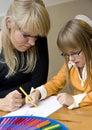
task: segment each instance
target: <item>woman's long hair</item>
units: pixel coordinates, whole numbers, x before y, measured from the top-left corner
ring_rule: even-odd
[[[50,22],[49,15],[42,0],[14,0],[14,1],[10,6],[5,17],[4,18],[2,22],[2,33],[1,38],[2,46],[4,54],[5,61],[6,63],[9,68],[9,72],[8,72],[7,76],[10,76],[17,72],[18,70],[19,69],[19,71],[24,71],[22,72],[27,73],[33,70],[34,67],[36,62],[36,55],[35,46],[31,47],[30,49],[25,52],[20,52],[20,55],[19,52],[15,49],[14,49],[10,39],[10,32],[11,30],[7,28],[6,23],[7,18],[10,17],[13,19],[14,23],[12,27],[13,32],[14,31],[19,27],[22,29],[26,28],[29,32],[30,33],[35,34],[33,35],[38,35],[42,37],[45,36],[47,36],[48,33],[50,28]],[[25,63],[26,61],[26,65]],[[20,65],[21,63],[21,67]],[[20,70],[19,68],[20,67]]]

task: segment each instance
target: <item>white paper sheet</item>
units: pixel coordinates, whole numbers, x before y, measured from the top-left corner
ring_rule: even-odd
[[[10,113],[4,116],[32,116],[30,115],[35,116],[40,116],[45,117],[49,116],[49,115],[57,110],[63,106],[61,105],[60,105],[56,98],[56,96],[52,96],[48,98],[39,102],[37,107],[32,107],[30,108],[29,106],[25,105],[18,110]]]

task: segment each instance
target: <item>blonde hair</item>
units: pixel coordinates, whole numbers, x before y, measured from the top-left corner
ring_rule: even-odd
[[[2,43],[4,54],[5,61],[9,68],[8,76],[14,75],[13,74],[17,71],[24,71],[26,73],[30,72],[35,64],[36,60],[35,47],[31,47],[30,49],[23,53],[24,52],[20,52],[20,60],[16,49],[15,51],[11,43],[10,38],[10,31],[11,30],[7,29],[6,22],[7,17],[11,17],[14,21],[15,23],[12,28],[13,28],[14,31],[16,28],[16,23],[21,29],[26,28],[29,32],[30,33],[31,31],[31,34],[36,35],[38,35],[42,37],[47,36],[48,33],[50,28],[50,22],[49,15],[42,0],[14,0],[14,1],[10,6],[5,17],[4,16],[2,27]],[[19,61],[22,61],[22,65],[19,69],[19,63],[20,65]],[[23,67],[25,63],[24,61],[26,58],[26,65],[24,69],[23,68]]]
[[[63,52],[66,47],[74,49],[78,49],[78,48],[82,49],[82,50],[84,54],[86,63],[85,62],[87,70],[87,75],[90,82],[92,79],[92,40],[91,42],[92,38],[92,29],[85,21],[77,19],[73,19],[73,20],[68,21],[65,25],[60,31],[57,39],[57,44],[60,50]],[[66,64],[68,64],[68,60],[66,57],[65,62],[66,60]],[[68,76],[67,76],[69,80],[69,71],[67,73]],[[69,70],[69,68],[67,69]]]

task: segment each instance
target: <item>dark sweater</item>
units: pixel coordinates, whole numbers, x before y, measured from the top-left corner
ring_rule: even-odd
[[[14,90],[18,90],[19,92],[19,88],[21,85],[28,94],[29,94],[31,87],[34,87],[35,88],[43,84],[47,81],[48,71],[48,64],[49,62],[48,53],[47,38],[40,38],[36,44],[37,58],[36,65],[33,71],[33,72],[26,74],[22,72],[18,72],[14,75],[8,78],[5,78],[6,75],[8,71],[7,65],[3,63],[0,63],[0,98],[2,98],[8,94],[10,92]],[[0,59],[2,56],[1,54]],[[24,97],[23,93],[22,96]]]

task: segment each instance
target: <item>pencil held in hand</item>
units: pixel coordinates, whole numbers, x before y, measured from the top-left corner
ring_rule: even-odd
[[[32,100],[30,96],[24,91],[22,87],[19,87],[19,88],[22,92],[27,98],[28,100],[32,102]],[[35,107],[38,107],[36,106],[38,105],[34,104]]]

